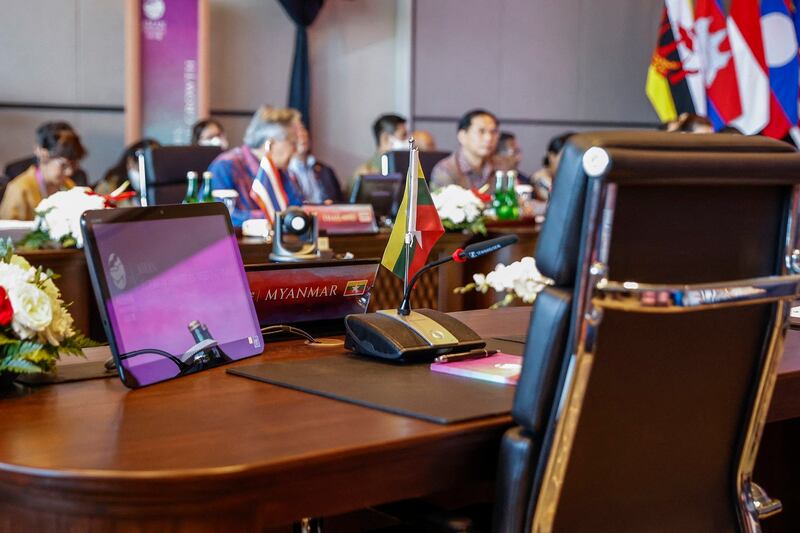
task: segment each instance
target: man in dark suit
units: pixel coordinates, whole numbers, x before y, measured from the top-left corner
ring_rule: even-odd
[[[296,135],[297,141],[296,152],[289,164],[288,169],[291,177],[302,194],[304,203],[315,204],[339,203],[344,202],[340,184],[336,175],[332,168],[318,161],[310,152],[310,139],[308,130],[299,119],[296,123]]]

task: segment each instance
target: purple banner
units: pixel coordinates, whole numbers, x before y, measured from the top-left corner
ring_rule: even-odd
[[[198,0],[141,0],[141,57],[142,137],[153,138],[164,144],[188,144],[190,140],[190,127],[198,118],[198,77],[199,17]]]

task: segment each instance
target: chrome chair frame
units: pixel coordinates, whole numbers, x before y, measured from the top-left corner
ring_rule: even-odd
[[[592,235],[592,245],[585,248],[581,262],[583,274],[577,294],[578,304],[573,333],[577,352],[571,354],[566,378],[557,398],[556,425],[553,441],[548,456],[541,489],[537,499],[531,529],[537,533],[551,533],[594,359],[597,334],[605,308],[637,313],[681,313],[773,302],[777,303],[765,360],[739,460],[736,479],[740,521],[745,531],[753,533],[762,531],[758,520],[780,512],[780,502],[769,498],[763,490],[752,481],[752,474],[777,375],[777,370],[783,351],[783,344],[789,311],[786,301],[800,296],[800,250],[795,249],[798,236],[797,212],[800,205],[800,186],[793,186],[790,211],[786,231],[782,275],[718,283],[691,285],[663,285],[611,281],[606,278],[612,224],[616,205],[617,185],[605,179],[609,169],[609,158],[601,148],[593,147],[584,154],[583,167],[590,180],[587,194],[588,206],[588,235]]]

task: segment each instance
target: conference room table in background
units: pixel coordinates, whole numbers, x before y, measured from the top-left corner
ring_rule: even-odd
[[[458,232],[447,232],[440,238],[429,257],[429,261],[451,255],[456,249],[478,241],[503,235],[514,234],[521,238],[517,244],[467,263],[450,263],[421,276],[413,296],[413,306],[437,309],[445,312],[486,308],[501,298],[491,293],[486,294],[476,293],[456,294],[452,290],[472,282],[472,274],[490,272],[498,262],[507,264],[533,254],[540,227],[532,221],[513,221],[489,224],[487,236]],[[60,276],[56,281],[64,301],[71,304],[70,311],[79,330],[98,340],[106,340],[93,294],[83,250],[64,249],[60,250],[29,250],[20,252],[33,265],[51,269]],[[355,259],[381,258],[389,238],[388,230],[374,234],[334,235],[329,237],[330,248],[337,254],[352,253]],[[402,298],[402,281],[381,267],[370,300],[370,310],[395,308]],[[268,263],[271,245],[260,238],[240,237],[239,244],[244,264]]]
[[[491,494],[501,435],[513,422],[506,414],[444,426],[226,374],[225,369],[266,362],[342,355],[342,347],[313,347],[295,340],[268,343],[260,356],[138,390],[127,390],[116,377],[40,387],[0,399],[0,531],[255,531],[287,524],[307,516],[330,516],[401,499],[431,495],[447,495],[450,500]],[[798,531],[798,426],[800,422],[800,332],[790,331],[754,479],[785,502],[786,511],[764,523],[764,531]],[[524,334],[528,326],[530,307],[454,313],[483,337]],[[93,356],[101,362],[108,351]]]

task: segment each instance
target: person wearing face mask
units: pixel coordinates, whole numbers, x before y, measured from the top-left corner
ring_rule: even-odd
[[[377,119],[373,124],[372,128],[376,146],[376,150],[372,157],[357,168],[347,185],[347,189],[350,190],[357,177],[366,174],[379,174],[381,170],[381,157],[384,152],[395,150],[408,150],[408,135],[407,122],[404,117],[394,114],[384,114]]]
[[[213,174],[212,185],[214,189],[235,189],[239,195],[231,218],[234,226],[240,227],[244,221],[253,218],[264,218],[264,213],[250,195],[252,187],[261,166],[265,164],[277,171],[282,191],[288,205],[302,205],[302,195],[288,171],[288,165],[296,150],[295,123],[300,120],[300,113],[296,109],[262,106],[255,112],[245,133],[243,145],[222,153],[212,162],[208,169]]]
[[[297,142],[296,152],[290,161],[288,169],[302,193],[304,203],[319,204],[339,203],[343,201],[341,188],[336,175],[332,168],[319,161],[310,153],[310,140],[309,133],[302,121],[296,121],[295,126],[295,131]]]
[[[138,152],[142,151],[148,148],[157,148],[161,146],[159,142],[153,139],[146,138],[132,144],[126,148],[120,158],[114,166],[107,170],[102,179],[94,186],[94,191],[101,195],[110,194],[122,186],[125,181],[129,182],[129,189],[139,193],[140,189],[140,182],[138,158]],[[126,201],[124,205],[140,205],[138,196]]]
[[[449,156],[438,162],[432,171],[431,182],[433,188],[439,188],[451,184],[455,184],[467,189],[473,188],[480,189],[485,186],[492,187],[491,178],[495,170],[493,160],[499,137],[499,122],[493,114],[483,109],[475,109],[465,114],[458,123],[457,138],[460,147]]]
[[[197,122],[192,126],[191,144],[198,146],[218,146],[224,151],[230,147],[221,123],[214,119],[205,119]]]
[[[43,199],[59,191],[69,189],[76,186],[71,178],[78,167],[80,160],[84,158],[87,152],[81,142],[80,138],[74,130],[61,127],[59,123],[49,122],[37,128],[34,154],[37,161],[8,183],[0,207],[0,219],[33,220],[35,215],[34,210]]]
[[[576,132],[568,131],[554,137],[549,141],[545,155],[543,159],[543,167],[532,174],[531,179],[535,194],[537,198],[544,201],[548,200],[552,189],[553,183],[563,150],[567,141]]]

